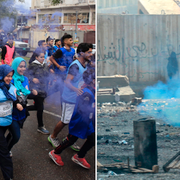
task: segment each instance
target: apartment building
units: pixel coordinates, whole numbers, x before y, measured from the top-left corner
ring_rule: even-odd
[[[77,16],[77,22],[78,30],[85,31],[95,31],[95,0],[62,0],[60,4],[53,6],[50,2],[49,0],[32,0],[31,10],[36,9],[37,9],[36,14],[36,20],[35,24],[40,24],[44,25],[57,26],[57,25],[61,26],[61,29],[66,30],[75,30],[76,22],[76,14]]]

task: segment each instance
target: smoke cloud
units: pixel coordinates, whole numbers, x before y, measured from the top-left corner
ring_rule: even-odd
[[[168,80],[166,84],[160,81],[156,84],[152,86],[147,87],[144,91],[144,101],[138,107],[139,114],[151,116],[155,118],[161,119],[165,122],[174,126],[176,126],[180,127],[180,119],[179,121],[180,113],[180,86],[179,79],[175,78]]]

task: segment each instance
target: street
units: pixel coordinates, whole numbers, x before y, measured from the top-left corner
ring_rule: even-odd
[[[87,153],[86,158],[87,162],[89,162],[91,166],[91,170],[87,170],[76,164],[70,158],[77,153],[70,148],[67,148],[62,154],[62,159],[64,162],[64,166],[62,167],[57,166],[54,162],[50,159],[48,154],[53,148],[47,139],[48,135],[44,135],[37,132],[37,127],[36,112],[31,110],[30,115],[27,119],[21,132],[21,137],[19,142],[12,148],[13,158],[12,156],[14,171],[14,176],[13,180],[52,180],[50,179],[59,180],[74,180],[78,179],[83,180],[91,180],[95,179],[95,148],[93,148]],[[51,134],[56,124],[59,120],[58,115],[60,116],[60,106],[58,101],[59,97],[59,92],[50,96],[46,99],[45,106],[46,113],[44,113],[44,124]],[[67,125],[58,136],[61,141],[68,133],[68,127]],[[76,141],[81,144],[85,141],[83,140]],[[3,180],[2,174],[0,171],[0,180]],[[28,103],[32,103],[31,99]],[[51,114],[54,113],[54,115]]]

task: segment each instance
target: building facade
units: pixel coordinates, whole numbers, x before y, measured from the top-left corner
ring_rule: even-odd
[[[21,18],[20,16],[18,31],[18,38],[24,40],[22,41],[28,42],[31,48],[36,48],[38,40],[45,40],[49,35],[53,38],[58,39],[62,37],[66,33],[71,34],[74,39],[78,40],[79,43],[86,42],[95,44],[95,0],[62,0],[60,4],[53,6],[49,0],[31,0],[31,10],[32,14],[27,16],[28,15],[22,15],[27,17],[27,21],[23,21],[23,27],[21,27]]]
[[[59,25],[61,28],[59,29],[68,30],[75,30],[76,26],[76,14],[77,16],[77,30],[86,31],[95,31],[95,0],[62,0],[60,4],[54,6],[52,5],[51,4],[49,0],[42,0],[36,1],[38,0],[32,0],[32,4],[31,9],[37,9],[36,16],[36,24],[44,25],[57,26]]]

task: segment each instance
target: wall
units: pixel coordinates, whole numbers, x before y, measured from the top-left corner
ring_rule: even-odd
[[[104,13],[108,14],[109,13],[118,14],[122,14],[122,12],[126,12],[128,14],[138,14],[138,0],[98,0],[97,3],[98,10],[97,8],[98,13]]]
[[[101,75],[105,76],[118,74],[127,75],[132,82],[154,81],[167,79],[167,67],[169,52],[173,50],[177,55],[179,65],[180,63],[180,15],[105,15],[99,14],[97,21],[97,59],[98,63],[97,70],[98,75]]]

